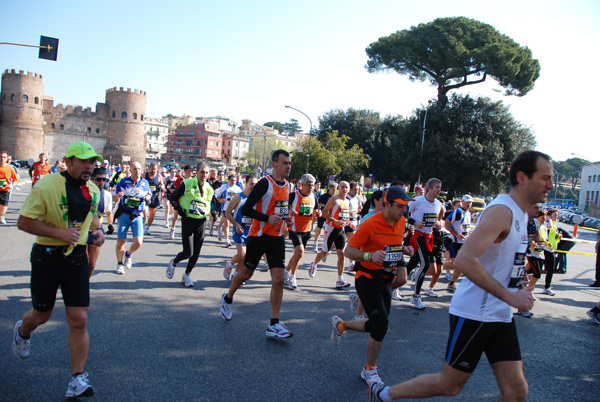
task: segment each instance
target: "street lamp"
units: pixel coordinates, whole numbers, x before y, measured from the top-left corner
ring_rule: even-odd
[[[304,173],[308,173],[309,162],[311,146],[312,130],[313,127],[312,122],[308,115],[307,115],[303,112],[293,107],[286,105],[285,104],[285,108],[289,108],[294,110],[302,114],[308,119],[310,123],[309,140],[309,145],[307,157],[306,168],[306,172]]]
[[[417,183],[420,184],[421,182],[421,174],[422,162],[424,143],[424,139],[426,131],[426,120],[428,111],[428,107],[425,111],[425,114],[423,124],[422,140],[420,153],[419,172]]]

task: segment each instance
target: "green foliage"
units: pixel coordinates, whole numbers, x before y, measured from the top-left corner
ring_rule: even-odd
[[[292,170],[289,177],[295,178],[299,178],[305,173],[307,156],[310,142],[310,149],[309,172],[319,179],[323,183],[328,183],[330,175],[336,176],[336,180],[359,180],[363,167],[368,164],[368,157],[360,147],[356,144],[348,147],[348,143],[349,137],[339,134],[336,130],[326,134],[323,142],[315,138],[305,138],[300,142],[301,150],[294,151],[292,161]]]
[[[302,129],[298,122],[298,120],[294,119],[290,119],[290,122],[284,124],[285,130],[286,133],[292,136],[296,136],[298,134],[302,132]]]
[[[371,44],[366,50],[369,59],[365,68],[370,72],[393,70],[402,75],[407,75],[411,81],[428,81],[438,88],[438,103],[442,108],[447,103],[447,91],[464,86],[483,82],[488,75],[494,79],[504,88],[507,95],[523,96],[531,90],[540,74],[540,65],[537,59],[533,59],[530,49],[521,46],[509,37],[500,33],[492,26],[475,20],[462,17],[438,18],[431,22],[414,26],[407,30],[398,31]]]
[[[407,180],[414,182],[421,171],[422,182],[434,176],[442,180],[444,189],[451,196],[456,193],[469,192],[481,194],[496,194],[502,191],[508,175],[508,167],[516,155],[526,149],[535,149],[536,142],[531,130],[515,120],[510,113],[509,109],[500,102],[485,98],[473,98],[467,95],[454,95],[445,109],[438,108],[435,101],[428,107],[423,156],[421,161],[421,147],[425,109],[417,109],[410,119],[403,133],[404,154],[400,161],[399,169]]]
[[[268,122],[263,124],[263,126],[270,127],[279,131],[280,135],[281,134],[285,131],[285,126],[283,123],[275,121],[271,121],[273,122]]]
[[[161,117],[164,119],[172,119],[178,117],[170,113],[168,114],[167,114]]]
[[[245,154],[246,159],[247,157],[248,165],[252,167],[254,172],[256,172],[260,166],[261,171],[271,167],[270,156],[272,152],[278,149],[287,149],[280,140],[270,139],[265,140],[259,136],[255,136],[250,150]]]
[[[589,163],[585,159],[579,158],[571,158],[564,161],[554,161],[553,163],[554,167],[559,174],[566,177],[570,181],[572,190],[575,189],[580,180],[580,176],[581,170],[583,166]]]

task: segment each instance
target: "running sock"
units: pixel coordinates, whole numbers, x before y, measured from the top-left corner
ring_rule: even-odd
[[[386,402],[393,402],[393,400],[389,395],[389,388],[391,387],[385,387],[379,394],[378,396],[381,401]]]
[[[125,253],[125,257],[129,258],[130,256],[131,258],[131,253],[130,255],[129,251],[126,251]]]
[[[450,281],[449,284],[450,285],[454,284],[455,282],[454,281]]]
[[[377,366],[376,365],[372,365],[366,364],[365,366],[365,370],[370,371],[370,370],[377,369]]]
[[[31,337],[31,335],[30,335],[26,337],[22,335],[21,335],[20,331],[20,327],[19,326],[18,335],[19,337],[24,340],[29,340]]]
[[[336,326],[338,331],[345,333],[346,331],[345,324],[344,326],[344,321],[340,321]]]
[[[271,318],[270,323],[271,326],[279,323],[279,319],[277,318]]]
[[[224,297],[224,301],[229,304],[232,304],[233,300],[233,299],[228,297],[227,294]]]

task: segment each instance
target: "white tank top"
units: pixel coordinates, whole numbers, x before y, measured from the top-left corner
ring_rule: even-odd
[[[433,231],[433,227],[439,215],[442,205],[440,201],[436,198],[432,203],[423,195],[415,198],[408,205],[410,216],[416,222],[424,222],[425,226],[423,228],[415,229],[431,235]]]
[[[500,243],[494,243],[480,256],[479,260],[488,273],[496,280],[510,290],[516,291],[522,279],[525,270],[526,254],[528,243],[527,224],[528,220],[527,213],[522,211],[509,194],[501,194],[485,208],[487,209],[495,205],[503,205],[509,207],[512,213],[512,220],[509,235]],[[465,277],[452,298],[449,312],[454,315],[482,322],[511,322],[513,316],[512,307],[476,285]]]

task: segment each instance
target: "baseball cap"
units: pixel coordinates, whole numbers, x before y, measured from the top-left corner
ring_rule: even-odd
[[[72,157],[76,157],[79,159],[85,160],[95,158],[98,162],[102,162],[103,158],[95,152],[94,148],[90,144],[86,142],[75,142],[68,147],[65,157],[68,158]]]
[[[190,165],[185,165],[183,168],[184,172],[186,170],[193,170],[194,168]]]
[[[423,187],[422,187],[418,185],[417,184],[414,188],[414,191],[415,193],[420,191],[423,190]]]
[[[471,195],[467,194],[462,197],[462,201],[467,202],[473,202],[473,199]]]
[[[104,164],[109,164],[109,161],[108,160],[104,160],[103,163]]]
[[[393,186],[384,192],[384,198],[387,204],[393,201],[406,206],[409,202],[415,200],[408,196],[403,188],[397,186]]]

